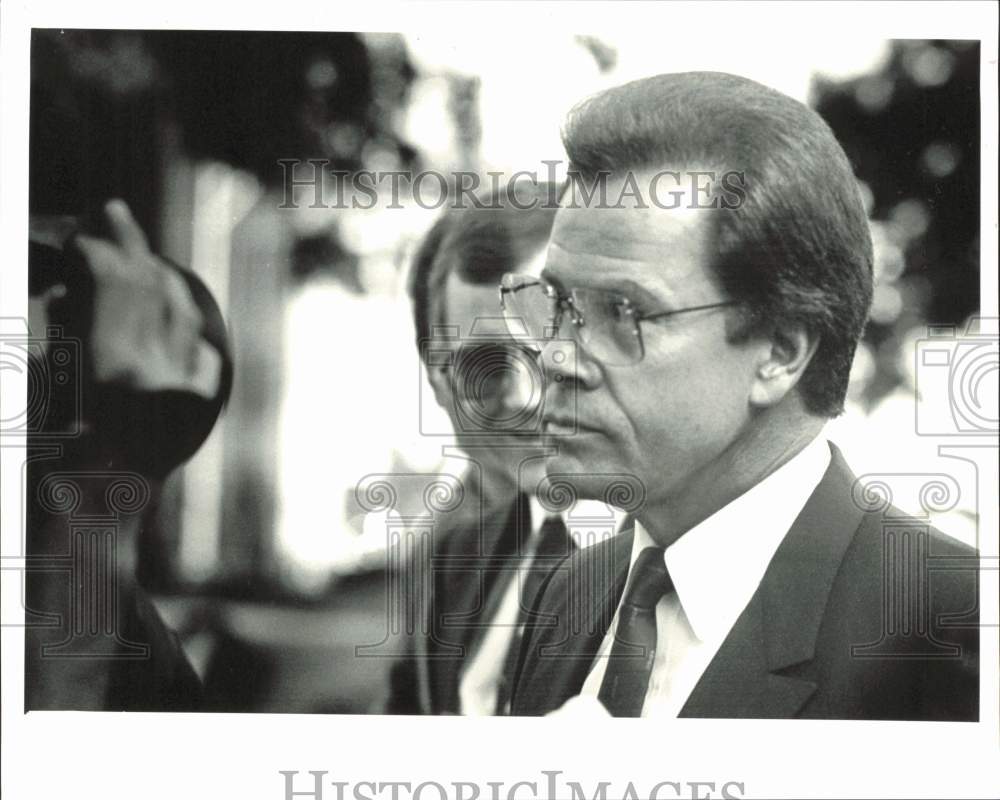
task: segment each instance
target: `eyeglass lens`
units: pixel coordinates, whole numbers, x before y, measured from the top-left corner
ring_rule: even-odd
[[[641,358],[642,350],[637,324],[628,307],[627,301],[621,295],[597,289],[574,289],[561,304],[555,291],[543,284],[536,282],[510,286],[504,296],[510,333],[517,338],[527,337],[539,341],[545,341],[555,336],[557,322],[560,326],[567,317],[573,334],[592,356],[611,365],[628,365]]]

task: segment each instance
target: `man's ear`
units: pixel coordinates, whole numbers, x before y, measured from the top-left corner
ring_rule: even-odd
[[[750,397],[751,404],[760,407],[770,407],[776,405],[795,387],[811,360],[818,346],[819,338],[800,325],[790,325],[773,330],[760,351],[760,359],[755,371]]]
[[[447,369],[436,366],[428,365],[426,368],[427,377],[435,396],[436,401],[442,408],[449,409],[452,396],[452,391]]]

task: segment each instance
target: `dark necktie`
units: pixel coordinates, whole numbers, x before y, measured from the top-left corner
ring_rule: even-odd
[[[657,643],[656,606],[660,599],[673,588],[664,560],[664,548],[648,547],[641,551],[631,571],[628,584],[619,612],[614,642],[598,697],[613,717],[639,717],[641,713],[654,661]]]
[[[506,714],[512,689],[513,673],[516,667],[526,622],[525,616],[533,607],[536,596],[544,580],[556,565],[577,548],[560,514],[546,517],[540,529],[538,543],[529,569],[520,575],[520,598],[519,619],[507,653],[498,688],[495,714],[500,715]]]

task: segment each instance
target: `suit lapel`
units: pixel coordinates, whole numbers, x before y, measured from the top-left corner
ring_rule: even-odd
[[[455,532],[457,538],[453,549],[441,563],[444,579],[435,591],[439,630],[444,641],[458,643],[463,649],[463,656],[446,659],[438,663],[437,677],[438,706],[458,711],[459,705],[459,685],[463,667],[477,647],[496,606],[495,599],[505,584],[504,578],[510,570],[504,568],[519,551],[520,544],[530,532],[530,513],[526,496],[520,495],[499,520],[481,518],[478,531],[460,530]]]
[[[813,694],[817,684],[793,674],[803,671],[814,658],[816,641],[836,574],[864,514],[850,499],[854,478],[837,448],[831,445],[832,457],[829,468],[777,550],[762,579],[761,584],[681,710],[681,717],[787,718],[795,716]]]
[[[512,714],[541,715],[558,708],[569,698],[579,694],[610,625],[626,582],[632,545],[633,530],[626,530],[607,541],[574,554],[555,569],[549,583],[540,593],[534,610],[531,633],[526,633],[521,653]],[[529,679],[520,681],[521,674]]]

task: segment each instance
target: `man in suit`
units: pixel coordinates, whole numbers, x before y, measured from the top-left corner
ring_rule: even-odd
[[[544,478],[544,448],[538,435],[542,377],[531,353],[512,342],[497,305],[497,286],[503,274],[538,275],[555,211],[554,186],[525,184],[498,190],[477,199],[483,207],[451,208],[430,231],[416,254],[410,278],[417,342],[435,398],[451,419],[458,443],[468,461],[462,507],[437,518],[429,574],[415,577],[430,582],[427,627],[406,639],[407,654],[394,665],[390,679],[387,713],[488,715],[507,712],[511,674],[523,629],[532,625],[524,613],[542,577],[575,546],[558,511],[538,499],[539,484]]]
[[[977,564],[974,551],[893,510],[871,511],[842,457],[821,435],[825,421],[841,413],[852,359],[872,298],[872,248],[865,212],[848,160],[821,117],[793,99],[748,80],[720,73],[684,73],[647,78],[598,94],[570,112],[563,139],[578,186],[604,190],[564,196],[540,280],[505,275],[501,298],[512,329],[550,340],[542,350],[547,379],[544,430],[560,444],[546,466],[551,473],[574,474],[583,496],[599,496],[587,475],[618,472],[636,476],[646,491],[632,531],[560,563],[540,591],[534,611],[551,622],[526,635],[515,680],[512,714],[550,713],[578,695],[597,699],[615,716],[976,720],[978,716]]]

